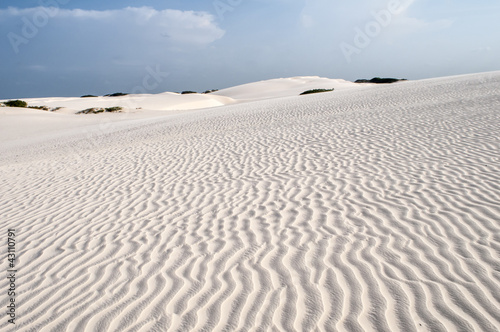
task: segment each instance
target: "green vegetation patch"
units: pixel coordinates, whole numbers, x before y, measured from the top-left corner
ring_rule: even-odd
[[[75,114],[95,114],[111,112],[121,112],[123,108],[121,107],[115,106],[117,107],[101,108],[91,108],[80,111]]]
[[[50,108],[47,106],[28,106],[28,108],[32,109],[36,109],[41,110],[53,112],[58,110],[63,108],[61,107]]]
[[[15,107],[26,108],[28,106],[27,102],[20,100],[10,100],[5,102],[4,101],[4,105],[8,107]]]
[[[50,109],[49,107],[45,106],[28,106],[28,108],[35,109],[43,110],[45,111],[49,111]]]
[[[9,100],[9,101],[2,103],[0,103],[0,107],[16,107],[34,109],[46,111],[52,111],[50,112],[56,111],[62,108],[62,107],[51,108],[47,106],[28,106],[26,102],[21,100]]]
[[[318,93],[329,92],[334,91],[333,87],[332,89],[314,89],[305,91],[300,94],[301,95],[305,95],[309,94]]]
[[[373,77],[375,78],[369,79],[371,80],[365,79],[359,79],[354,82],[357,83],[368,83],[383,84],[387,84],[394,83],[400,81],[406,81],[406,79],[387,78]]]
[[[124,96],[128,95],[128,93],[124,93],[118,92],[117,93],[109,94],[103,96],[110,97],[117,97]]]

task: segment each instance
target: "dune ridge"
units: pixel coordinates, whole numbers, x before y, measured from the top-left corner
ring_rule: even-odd
[[[265,100],[170,115],[129,125],[110,132],[48,139],[35,145],[0,145],[0,214],[2,235],[9,227],[18,230],[19,302],[17,331],[500,331],[500,72],[408,82],[396,85],[342,90],[335,93]],[[14,331],[3,316],[0,330]],[[0,280],[0,290],[7,289],[7,279]]]

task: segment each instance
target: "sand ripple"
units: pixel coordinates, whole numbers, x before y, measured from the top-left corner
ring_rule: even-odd
[[[8,227],[18,229],[18,331],[454,331],[500,331],[500,73],[491,73],[355,89],[324,95],[288,98],[196,111],[110,133],[2,150],[0,173],[0,215],[2,235]],[[2,316],[0,330],[13,331]],[[7,280],[0,280],[0,290],[7,290]]]

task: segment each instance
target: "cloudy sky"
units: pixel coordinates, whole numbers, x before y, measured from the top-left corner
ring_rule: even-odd
[[[500,2],[488,0],[234,0],[167,0],[163,1],[133,0],[1,0],[0,8],[0,99],[52,96],[74,96],[120,92],[152,93],[189,90],[202,91],[273,78],[311,75],[352,80],[377,76],[386,76],[416,79],[494,70],[500,70]]]

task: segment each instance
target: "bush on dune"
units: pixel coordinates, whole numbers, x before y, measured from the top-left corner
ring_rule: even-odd
[[[383,84],[387,84],[394,83],[400,81],[405,81],[406,79],[387,78],[373,77],[375,78],[369,79],[371,80],[363,79],[359,79],[354,82],[357,83],[368,83]]]
[[[333,88],[331,89],[314,89],[305,91],[300,94],[300,95],[304,95],[316,93],[329,92],[334,90]]]
[[[4,101],[4,105],[8,107],[15,107],[26,108],[28,106],[27,102],[20,100],[10,100],[5,102]]]
[[[32,109],[36,109],[41,110],[53,112],[63,108],[64,107],[59,107],[51,108],[47,106],[28,106],[28,108]]]
[[[181,92],[181,94],[195,94],[198,92],[192,91],[185,91]]]
[[[124,108],[117,106],[113,107],[105,108],[105,112],[119,112]]]
[[[50,109],[49,107],[45,106],[28,106],[28,108],[35,109],[43,110],[45,111],[49,111]]]
[[[84,95],[80,97],[83,98],[89,98],[96,97],[98,96],[92,95]]]
[[[117,97],[124,96],[128,95],[128,93],[124,93],[118,92],[116,93],[104,95],[106,97]]]
[[[118,106],[114,107],[104,108],[91,108],[80,111],[75,114],[93,114],[106,113],[121,112],[123,108]]]

